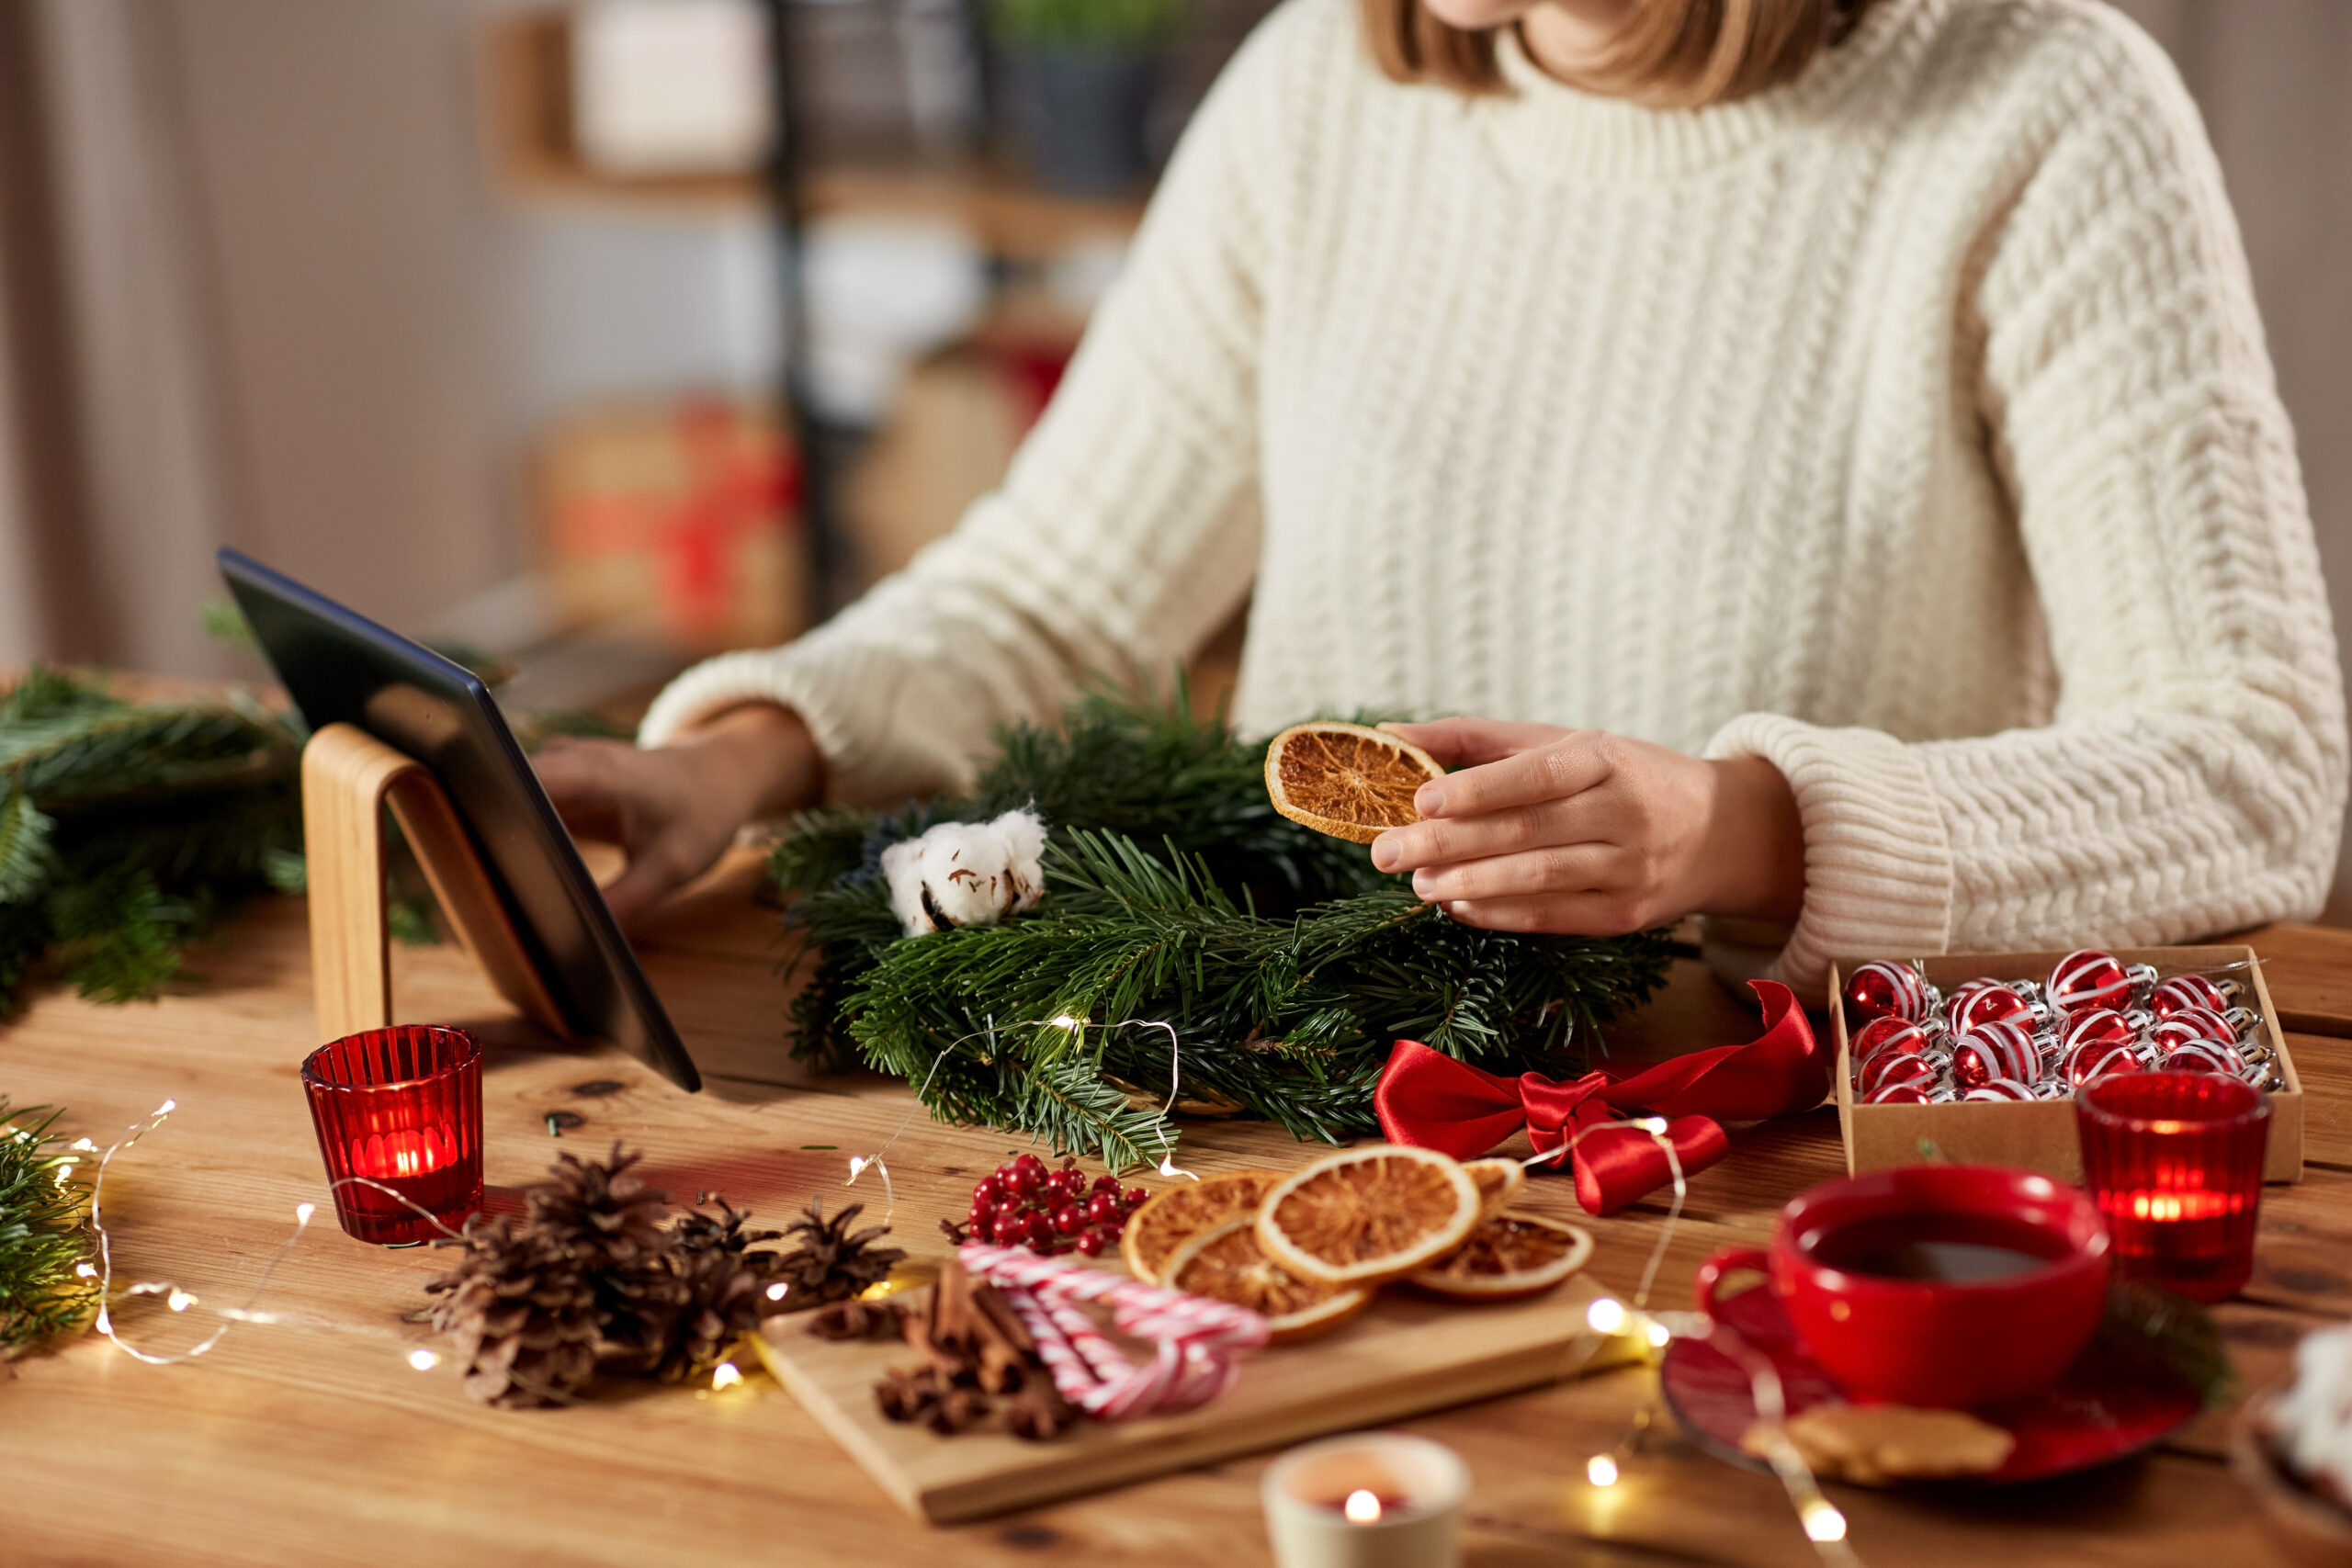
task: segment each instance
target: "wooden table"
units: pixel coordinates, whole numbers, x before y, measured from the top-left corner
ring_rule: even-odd
[[[417,1372],[405,1358],[430,1335],[403,1320],[435,1258],[354,1243],[322,1215],[263,1300],[279,1323],[239,1328],[198,1362],[142,1366],[93,1336],[0,1370],[0,1563],[654,1563],[1250,1565],[1269,1561],[1255,1491],[1262,1460],[1220,1466],[947,1532],[912,1524],[763,1376],[721,1393],[646,1386],[563,1412],[504,1413],[466,1401],[452,1365]],[[913,1103],[904,1085],[863,1076],[810,1081],[786,1058],[772,916],[751,906],[752,864],[741,858],[671,909],[646,945],[647,967],[712,1083],[686,1098],[615,1052],[556,1045],[513,1019],[452,948],[403,952],[396,967],[402,1018],[474,1022],[486,1037],[487,1172],[496,1206],[563,1149],[644,1148],[653,1179],[684,1199],[712,1189],[776,1222],[818,1192],[839,1201],[848,1156],[881,1146]],[[301,907],[274,900],[242,914],[194,963],[204,980],[153,1006],[100,1008],[51,990],[0,1033],[0,1093],[68,1106],[67,1128],[104,1143],[170,1096],[179,1111],[117,1165],[107,1189],[120,1280],[171,1280],[211,1303],[240,1302],[303,1202],[327,1200],[296,1071],[313,1037]],[[1460,1450],[1475,1472],[1470,1564],[1810,1563],[1814,1558],[1775,1483],[1708,1458],[1660,1427],[1608,1491],[1583,1483],[1583,1459],[1616,1442],[1655,1386],[1637,1368],[1435,1416],[1411,1426]],[[2220,1458],[2227,1407],[2146,1459],[2063,1483],[1932,1499],[1835,1488],[1861,1558],[1875,1564],[2175,1563],[2252,1568],[2277,1561]],[[2310,1098],[2307,1179],[2267,1190],[2258,1269],[2245,1297],[2220,1312],[2245,1385],[2278,1378],[2301,1333],[2352,1311],[2352,1040],[2301,1032],[2292,1040]],[[1834,1114],[1817,1112],[1737,1134],[1732,1156],[1696,1179],[1658,1292],[1677,1305],[1698,1262],[1719,1245],[1760,1238],[1786,1197],[1842,1169]],[[1011,1140],[913,1120],[891,1149],[899,1237],[922,1248]],[[2303,1029],[2352,1036],[2352,935],[2296,927],[2259,934],[2274,997]],[[1744,1037],[1754,1018],[1692,965],[1618,1036],[1644,1055]],[[1283,1134],[1261,1125],[1201,1124],[1186,1131],[1186,1163],[1201,1170],[1297,1156]],[[1664,1212],[1650,1202],[1599,1225],[1600,1278],[1631,1292]],[[150,1348],[186,1346],[207,1325],[150,1308],[119,1316]],[[1574,1215],[1566,1182],[1538,1179],[1532,1203]],[[560,1109],[586,1122],[552,1142],[545,1114]],[[571,1091],[600,1078],[626,1086],[603,1098]]]

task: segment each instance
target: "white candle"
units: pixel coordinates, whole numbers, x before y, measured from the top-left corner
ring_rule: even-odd
[[[1268,1528],[1278,1568],[1454,1568],[1459,1562],[1461,1524],[1468,1491],[1468,1469],[1452,1450],[1425,1439],[1392,1433],[1358,1433],[1319,1441],[1288,1451],[1269,1467],[1261,1488]]]

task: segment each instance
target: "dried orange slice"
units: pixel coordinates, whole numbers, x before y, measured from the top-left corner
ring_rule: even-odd
[[[1352,1318],[1371,1302],[1370,1290],[1299,1280],[1265,1257],[1256,1238],[1252,1216],[1245,1214],[1218,1223],[1184,1241],[1166,1261],[1162,1282],[1172,1289],[1228,1303],[1252,1310],[1268,1318],[1271,1343],[1284,1344],[1327,1333]]]
[[[1482,1158],[1465,1162],[1463,1167],[1477,1189],[1480,1200],[1480,1222],[1488,1221],[1504,1212],[1526,1184],[1525,1168],[1518,1160],[1506,1158]]]
[[[1252,1215],[1265,1192],[1283,1178],[1280,1172],[1252,1170],[1215,1175],[1170,1188],[1150,1198],[1128,1216],[1121,1236],[1121,1253],[1132,1275],[1147,1283],[1162,1284],[1161,1271],[1168,1258],[1184,1241],[1224,1220]]]
[[[1367,844],[1385,830],[1421,819],[1412,802],[1419,785],[1445,772],[1427,752],[1386,732],[1349,722],[1317,721],[1293,726],[1274,738],[1266,752],[1265,779],[1272,803],[1281,814],[1321,833]]]
[[[1589,1231],[1533,1214],[1501,1214],[1485,1220],[1454,1253],[1407,1277],[1411,1285],[1440,1295],[1465,1301],[1496,1302],[1532,1296],[1552,1289],[1578,1270],[1592,1255],[1594,1242]]]
[[[1324,1157],[1295,1172],[1268,1191],[1257,1211],[1256,1235],[1267,1257],[1295,1277],[1344,1285],[1369,1286],[1410,1273],[1459,1247],[1478,1221],[1482,1207],[1476,1184],[1458,1162],[1434,1150],[1396,1145],[1373,1145]]]

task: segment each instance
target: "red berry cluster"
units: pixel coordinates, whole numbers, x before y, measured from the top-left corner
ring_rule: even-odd
[[[1073,1158],[1065,1160],[1060,1169],[1049,1169],[1036,1155],[1024,1153],[981,1179],[975,1187],[969,1211],[963,1224],[943,1221],[943,1227],[956,1244],[978,1239],[1049,1255],[1074,1250],[1089,1258],[1116,1247],[1127,1217],[1148,1195],[1141,1187],[1125,1189],[1108,1173],[1089,1181]]]

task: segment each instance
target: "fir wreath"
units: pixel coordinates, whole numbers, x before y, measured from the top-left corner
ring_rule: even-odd
[[[1402,1035],[1493,1070],[1560,1072],[1598,1048],[1597,1026],[1659,985],[1673,945],[1663,931],[1607,939],[1512,935],[1462,927],[1419,900],[1403,879],[1374,872],[1363,846],[1321,836],[1276,814],[1263,787],[1263,744],[1243,742],[1224,723],[1190,717],[1182,692],[1166,709],[1091,694],[1071,708],[1059,729],[1012,727],[973,795],[878,812],[830,808],[796,817],[773,852],[769,867],[796,939],[790,967],[812,949],[818,962],[789,1010],[796,1055],[834,1064],[857,1059],[913,1082],[926,1109],[942,1120],[1027,1132],[1118,1168],[1161,1161],[1176,1139],[1165,1111],[1175,1083],[1179,1109],[1262,1116],[1302,1137],[1336,1142],[1376,1131],[1371,1094],[1392,1042]],[[982,821],[1025,806],[1047,822],[1043,897],[1032,909],[1001,922],[906,937],[892,910],[881,852],[943,821]]]

